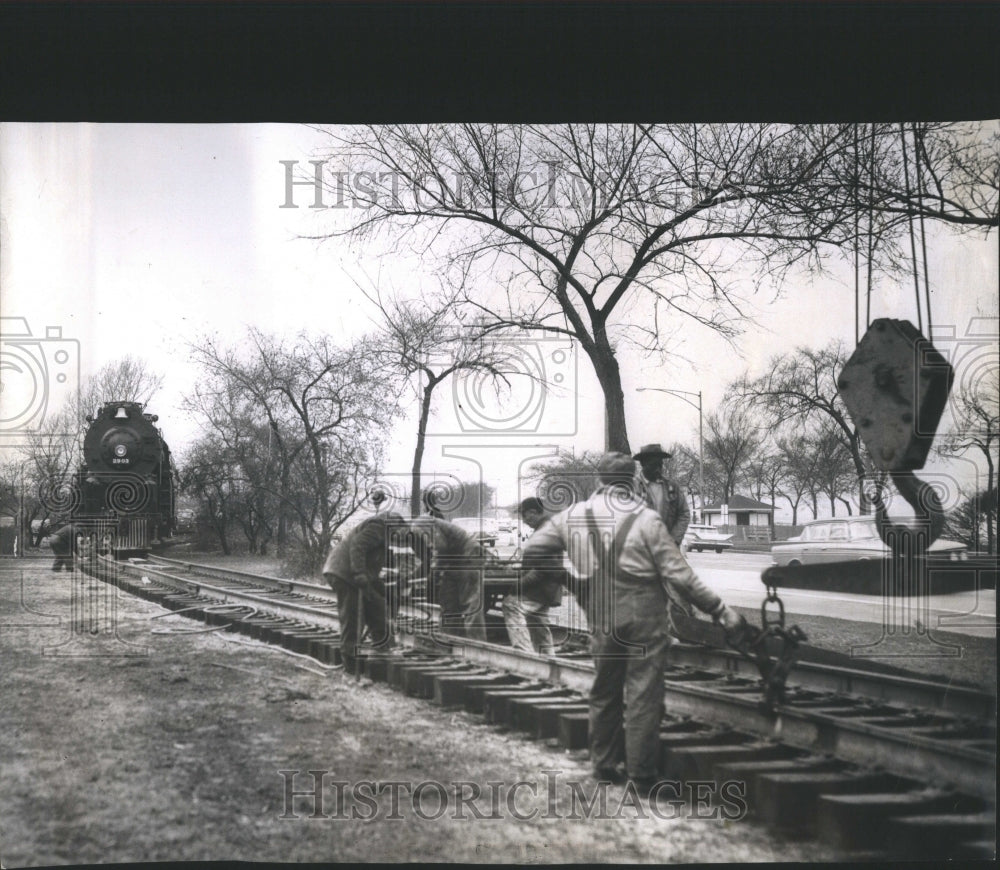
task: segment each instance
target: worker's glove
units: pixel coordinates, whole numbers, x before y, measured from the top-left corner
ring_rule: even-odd
[[[744,617],[736,612],[728,606],[724,606],[721,612],[716,618],[725,631],[726,639],[731,642],[738,642],[743,636],[747,623]]]

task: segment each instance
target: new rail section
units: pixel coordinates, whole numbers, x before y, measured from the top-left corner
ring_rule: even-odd
[[[760,679],[747,660],[733,652],[679,642],[673,646],[666,681],[666,715],[661,734],[663,776],[675,780],[741,779],[754,814],[767,823],[791,833],[817,836],[843,849],[894,856],[991,857],[995,851],[996,695],[938,680],[803,662],[790,675],[785,702],[772,712],[760,707]],[[409,623],[399,634],[403,649],[390,655],[361,657],[365,675],[443,704],[462,704],[494,721],[539,737],[557,738],[568,749],[586,748],[586,695],[592,679],[592,665],[583,652],[548,657],[519,651],[504,645],[442,635],[430,618]],[[155,557],[145,561],[101,564],[100,578],[221,629],[235,630],[307,654],[328,665],[340,663],[336,598],[329,587]]]

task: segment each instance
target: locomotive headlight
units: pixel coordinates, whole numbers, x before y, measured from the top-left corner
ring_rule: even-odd
[[[115,455],[120,458],[125,456],[127,453],[127,447],[123,444],[119,444],[115,446],[114,451]]]

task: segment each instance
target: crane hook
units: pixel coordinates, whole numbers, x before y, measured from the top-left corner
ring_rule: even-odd
[[[896,553],[900,553],[904,548],[903,543],[907,536],[926,532],[926,548],[941,536],[946,515],[935,487],[917,478],[912,471],[895,471],[888,474],[902,496],[912,508],[917,521],[916,527],[890,523],[880,486],[871,497],[876,509],[875,517],[880,539]]]
[[[880,486],[872,498],[876,511],[876,523],[881,539],[898,554],[915,533],[927,539],[917,541],[919,549],[924,549],[940,536],[944,523],[944,511],[936,489],[916,477],[912,471],[923,467],[947,401],[954,377],[952,366],[914,326],[907,321],[880,319],[873,322],[841,372],[837,383],[839,392],[876,467],[886,472],[915,514],[919,528],[890,523]]]

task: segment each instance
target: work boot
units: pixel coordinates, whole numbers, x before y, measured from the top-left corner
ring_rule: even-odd
[[[600,782],[607,782],[611,784],[624,784],[629,778],[620,764],[619,766],[607,768],[601,767],[595,768],[593,774],[594,778]]]
[[[57,559],[52,566],[51,570],[55,572],[61,571],[62,567],[62,560]]]

